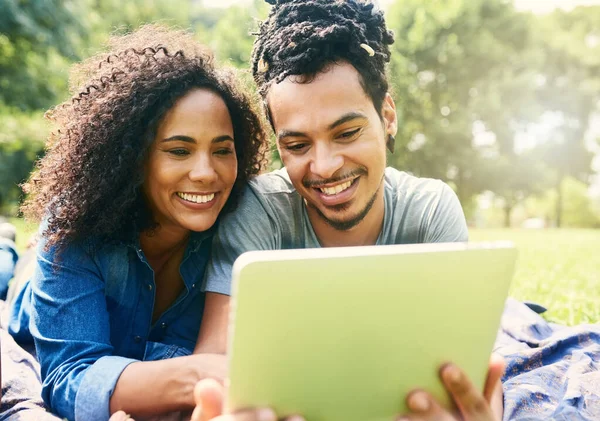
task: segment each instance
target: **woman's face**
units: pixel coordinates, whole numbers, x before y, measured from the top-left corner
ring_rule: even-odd
[[[213,225],[229,196],[237,176],[237,161],[233,136],[233,126],[227,106],[219,95],[207,89],[194,89],[178,100],[166,114],[159,125],[156,136],[150,148],[148,160],[145,167],[145,179],[143,188],[155,221],[160,225],[161,229],[182,229],[194,231],[205,231]]]

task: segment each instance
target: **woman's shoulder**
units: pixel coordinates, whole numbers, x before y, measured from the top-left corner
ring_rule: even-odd
[[[49,261],[57,262],[61,262],[65,264],[80,263],[84,261],[93,261],[97,263],[105,261],[114,257],[129,253],[128,250],[135,250],[135,242],[128,243],[120,241],[104,239],[94,236],[89,236],[84,238],[71,241],[66,244],[53,244],[49,245],[46,238],[42,235],[37,247],[38,258],[42,258]]]

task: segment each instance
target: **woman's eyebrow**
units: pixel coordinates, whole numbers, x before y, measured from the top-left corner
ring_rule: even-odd
[[[195,139],[191,137],[182,135],[175,135],[164,139],[160,142],[179,141],[181,141],[191,143],[196,143]]]
[[[218,143],[230,141],[233,142],[234,140],[231,136],[227,135],[221,135],[223,136],[219,136],[213,139],[211,143]]]

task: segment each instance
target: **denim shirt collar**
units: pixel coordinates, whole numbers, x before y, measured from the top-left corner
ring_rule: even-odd
[[[192,231],[180,266],[180,273],[188,291],[201,287],[202,279],[195,279],[194,275],[200,269],[204,268],[206,264],[207,256],[210,252],[213,236],[216,231],[216,224],[206,231],[198,232]],[[138,234],[128,242],[124,243],[129,248],[133,249],[141,261],[147,264],[150,269],[152,270],[142,250]],[[191,264],[195,267],[190,268]]]

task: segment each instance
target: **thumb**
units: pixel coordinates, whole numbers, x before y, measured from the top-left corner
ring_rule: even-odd
[[[223,386],[215,380],[209,378],[201,380],[197,383],[194,389],[194,398],[196,405],[191,418],[191,421],[207,421],[222,414],[223,407],[224,391]]]
[[[111,416],[109,421],[133,421],[133,419],[127,414],[123,411],[120,411],[116,412]]]
[[[488,374],[485,385],[484,390],[484,396],[487,402],[491,401],[493,394],[497,387],[500,382],[505,370],[506,364],[503,358],[496,354],[492,354],[490,360]]]

